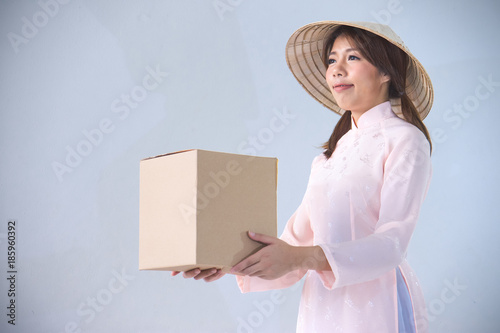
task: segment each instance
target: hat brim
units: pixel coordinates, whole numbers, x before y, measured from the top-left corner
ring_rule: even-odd
[[[320,21],[306,25],[293,32],[286,45],[286,61],[293,74],[298,81],[310,95],[327,108],[341,115],[345,112],[336,102],[326,82],[325,76],[326,70],[322,57],[324,40],[336,29],[342,25],[363,29],[381,37],[403,50],[409,57],[405,92],[415,106],[422,120],[427,116],[431,109],[434,95],[431,80],[421,63],[412,55],[401,39],[389,26],[376,23],[362,22]],[[402,117],[399,98],[390,100],[395,113]]]

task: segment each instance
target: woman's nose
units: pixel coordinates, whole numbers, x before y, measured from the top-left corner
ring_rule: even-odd
[[[345,76],[345,68],[343,63],[341,62],[337,62],[333,67],[331,72],[334,77],[343,76]]]

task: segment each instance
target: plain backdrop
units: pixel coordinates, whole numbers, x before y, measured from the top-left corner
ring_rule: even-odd
[[[252,148],[259,155],[279,158],[278,213],[279,234],[303,197],[311,164],[339,117],[309,97],[287,68],[284,50],[289,36],[302,25],[319,20],[372,21],[391,25],[426,68],[434,84],[435,97],[433,109],[425,121],[434,141],[432,182],[407,258],[421,280],[430,319],[431,332],[500,332],[499,303],[499,158],[500,46],[498,41],[500,4],[497,0],[455,1],[380,0],[338,1],[189,0],[105,1],[62,0],[0,1],[0,196],[0,332],[294,332],[302,285],[278,292],[241,294],[232,275],[211,284],[170,277],[170,272],[138,271],[139,161],[147,157],[183,149],[196,148],[235,153]],[[7,227],[10,220],[16,220],[16,326],[8,324],[9,288],[7,258]],[[269,131],[273,118],[288,115],[279,131]]]

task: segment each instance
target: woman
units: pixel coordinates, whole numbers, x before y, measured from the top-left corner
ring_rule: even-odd
[[[352,23],[327,21],[307,25],[294,32],[287,45],[287,61],[296,78],[313,97],[330,109],[342,115],[322,153],[314,159],[307,189],[301,204],[288,222],[280,239],[249,232],[249,237],[268,246],[234,266],[231,272],[239,275],[237,279],[241,292],[260,291],[291,286],[307,274],[303,290],[296,332],[419,332],[427,332],[427,322],[423,297],[415,275],[405,260],[407,248],[418,218],[420,208],[428,188],[431,174],[430,156],[431,146],[429,135],[422,120],[430,110],[433,97],[432,85],[424,69],[389,27],[372,23]],[[224,275],[217,270],[197,270],[185,272],[183,276],[212,281]]]

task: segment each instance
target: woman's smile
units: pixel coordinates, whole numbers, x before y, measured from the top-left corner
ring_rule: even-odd
[[[334,91],[337,92],[341,92],[346,90],[354,86],[353,84],[337,84],[333,86]]]

